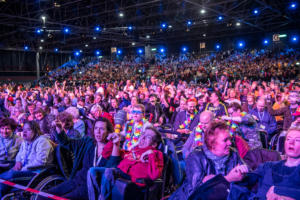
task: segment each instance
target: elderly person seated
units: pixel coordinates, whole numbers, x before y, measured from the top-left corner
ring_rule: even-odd
[[[0,173],[4,172],[8,168],[12,167],[10,161],[16,160],[15,159],[17,153],[18,153],[22,140],[23,139],[19,137],[13,132],[16,130],[17,126],[16,122],[12,119],[10,118],[1,118],[0,121],[0,169]]]
[[[109,136],[114,143],[112,152],[112,156],[118,156],[123,158],[118,164],[117,168],[104,168],[94,167],[90,169],[88,175],[89,197],[90,200],[99,199],[103,200],[106,199],[110,199],[112,190],[115,183],[116,178],[121,177],[128,180],[131,180],[135,183],[140,186],[146,186],[138,180],[143,179],[147,179],[156,180],[162,176],[163,166],[163,155],[161,151],[157,150],[158,145],[160,144],[162,140],[161,135],[156,129],[151,127],[147,127],[144,134],[140,136],[138,143],[139,144],[129,151],[124,152],[120,152],[120,137],[118,133],[114,133]]]
[[[240,181],[243,177],[244,173],[248,172],[247,166],[243,165],[239,156],[231,147],[232,144],[230,138],[229,129],[225,122],[219,121],[213,121],[208,129],[205,133],[204,141],[204,145],[200,148],[195,149],[186,159],[186,179],[183,184],[178,190],[174,192],[170,198],[171,200],[178,199],[182,200],[190,198],[195,199],[206,199],[227,199],[228,191],[231,182]],[[216,188],[207,186],[211,184],[216,186],[221,184],[223,189],[219,189],[217,193],[213,192]]]
[[[64,112],[71,114],[73,118],[73,129],[78,131],[80,133],[81,137],[85,136],[85,126],[84,121],[80,119],[80,115],[79,110],[75,107],[71,107],[67,108]]]

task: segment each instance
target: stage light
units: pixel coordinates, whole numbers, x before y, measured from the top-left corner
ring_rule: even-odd
[[[263,42],[264,45],[268,45],[269,44],[269,40],[265,39]]]
[[[43,30],[39,28],[37,30],[36,28],[36,33],[39,34],[41,34]]]
[[[291,9],[296,9],[297,7],[297,3],[296,2],[292,2],[289,7]]]
[[[66,27],[64,29],[64,33],[67,34],[70,32],[70,29]]]
[[[142,54],[143,52],[143,50],[142,49],[138,49],[138,54]]]
[[[54,52],[58,52],[59,50],[60,49],[56,48],[55,47]]]
[[[128,26],[128,30],[130,31],[134,29],[133,28],[132,26]]]
[[[42,14],[41,18],[45,23],[46,18],[46,17],[47,16],[43,15]]]
[[[201,14],[205,14],[206,12],[206,10],[205,9],[201,9],[200,12]]]
[[[96,32],[100,32],[101,31],[101,27],[99,26],[97,26],[94,28]]]
[[[187,52],[188,48],[185,46],[181,48],[182,52],[185,52],[183,53]]]
[[[136,43],[134,42],[130,43],[133,45],[131,46],[135,46]]]
[[[259,14],[259,10],[258,9],[254,9],[253,12],[254,15],[258,15]]]
[[[117,54],[120,55],[122,54],[122,50],[118,49],[120,50],[117,50]]]
[[[124,17],[124,13],[122,12],[120,12],[119,15],[119,17],[123,18]]]
[[[216,44],[215,48],[217,49],[215,50],[218,50],[222,47],[221,46],[220,44]]]
[[[87,44],[85,44],[86,49],[89,45]]]
[[[163,53],[165,52],[165,49],[164,48],[160,48],[160,52]]]
[[[41,39],[40,42],[43,43],[44,41],[44,39]]]
[[[298,41],[298,36],[292,36],[291,40],[293,43],[297,43]]]
[[[75,51],[74,54],[76,57],[80,56],[80,51]]]
[[[169,25],[168,28],[172,28],[172,25]]]
[[[244,48],[245,44],[243,41],[239,41],[241,42],[238,42],[238,48]]]
[[[242,23],[238,22],[237,21],[236,26],[240,26],[241,24]]]
[[[219,16],[218,19],[220,21],[224,20],[223,19],[223,16]]]
[[[96,56],[99,56],[100,55],[100,51],[98,50],[96,50],[95,53]]]
[[[187,21],[187,25],[190,26],[192,25],[192,21]]]
[[[41,50],[44,48],[41,46],[38,48]]]
[[[165,29],[167,26],[167,24],[166,23],[162,23],[161,26],[161,28]]]
[[[146,38],[149,39],[150,37],[150,35],[146,35]]]
[[[24,50],[26,51],[30,49],[29,48],[26,44],[26,46],[24,46]]]

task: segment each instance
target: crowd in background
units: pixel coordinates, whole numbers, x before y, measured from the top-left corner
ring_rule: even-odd
[[[206,182],[213,181],[229,189],[229,183],[241,181],[245,173],[249,172],[254,161],[258,165],[252,166],[261,177],[257,192],[251,194],[251,198],[274,199],[281,197],[285,199],[297,199],[299,194],[300,181],[294,177],[300,177],[300,94],[299,69],[300,55],[298,51],[290,49],[278,52],[263,50],[227,51],[201,55],[189,55],[159,59],[152,62],[137,62],[126,59],[119,61],[91,59],[83,60],[73,67],[61,68],[50,73],[35,85],[7,83],[0,86],[0,130],[1,134],[0,159],[14,161],[0,168],[0,177],[4,179],[12,179],[19,176],[32,178],[33,174],[29,167],[44,165],[53,162],[53,151],[58,144],[75,153],[75,171],[69,180],[48,191],[72,199],[109,199],[114,182],[113,175],[131,180],[140,186],[145,186],[137,180],[145,177],[154,180],[161,177],[164,165],[162,152],[157,148],[162,139],[161,132],[169,130],[170,134],[163,135],[166,139],[176,140],[175,147],[183,152],[171,158],[180,168],[174,173],[177,189],[169,199],[178,199],[199,198],[207,186]],[[260,161],[255,157],[257,149],[263,149],[270,155],[269,148],[282,156],[274,156],[269,160],[263,155]],[[115,120],[121,111],[125,113],[120,133],[111,127],[117,125]],[[279,151],[278,142],[280,136],[286,137],[285,148]],[[281,180],[270,180],[264,175],[275,171]],[[0,185],[0,195],[4,195],[9,191],[8,186]],[[259,162],[281,159],[285,160],[265,164],[258,167]],[[219,195],[237,197],[226,190]],[[240,186],[231,190],[236,191],[242,193]],[[238,150],[232,153],[232,146]],[[247,166],[243,160],[250,160]]]

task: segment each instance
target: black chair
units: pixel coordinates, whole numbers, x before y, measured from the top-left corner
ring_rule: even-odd
[[[268,136],[266,131],[261,129],[257,132],[259,132],[260,139],[262,144],[262,147],[266,149],[268,148]]]

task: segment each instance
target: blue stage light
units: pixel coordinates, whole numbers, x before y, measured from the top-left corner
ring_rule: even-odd
[[[60,49],[56,48],[55,47],[54,52],[58,52],[59,50]]]
[[[183,53],[187,52],[188,49],[185,45],[183,48],[182,46],[182,50],[181,48],[182,52],[185,52]]]
[[[187,25],[190,26],[192,25],[192,21],[187,21]]]
[[[245,44],[243,41],[239,41],[238,44],[238,48],[244,48]]]
[[[216,44],[215,48],[218,50],[222,47],[221,46],[220,44]]]
[[[76,57],[80,56],[80,51],[75,51],[74,54]]]
[[[24,46],[24,50],[26,51],[30,49],[29,48],[26,44],[26,46]]]
[[[164,48],[160,48],[160,52],[163,53],[165,52],[165,49]]]
[[[101,27],[99,26],[97,26],[94,28],[96,32],[100,32],[101,31]]]
[[[218,20],[221,21],[223,20],[223,16],[218,16]]]
[[[128,26],[128,30],[130,31],[134,29],[133,28],[132,26]]]
[[[292,2],[289,7],[291,10],[292,8],[292,10],[297,8],[297,3],[296,2]]]
[[[298,36],[292,36],[291,40],[293,43],[297,43],[298,41]]]
[[[266,38],[263,42],[264,45],[268,45],[269,44],[269,40],[267,39]]]
[[[120,50],[117,50],[117,54],[120,55],[122,54],[122,50],[118,49]]]
[[[254,9],[253,12],[254,15],[258,15],[259,14],[259,10],[258,9]]]
[[[142,54],[143,52],[143,50],[142,49],[138,49],[138,54]]]
[[[38,34],[42,34],[42,32],[43,30],[38,28],[37,30],[36,28],[36,33]]]
[[[162,23],[161,26],[161,28],[165,29],[166,27],[167,29],[167,24],[166,23]]]
[[[69,28],[64,28],[64,33],[67,34],[71,31],[70,30]]]
[[[98,50],[96,50],[95,53],[96,56],[98,56],[102,53]]]

